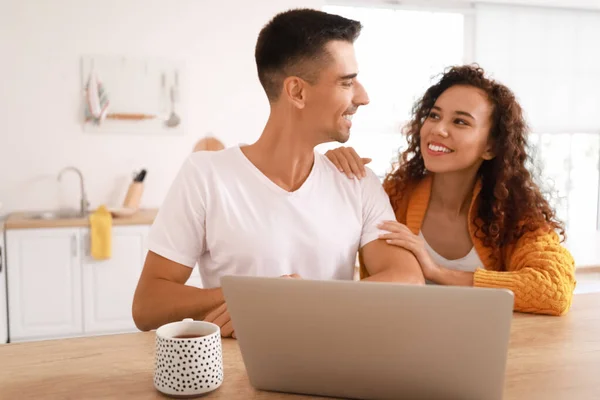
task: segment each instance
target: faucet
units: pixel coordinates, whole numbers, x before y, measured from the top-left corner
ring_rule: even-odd
[[[83,174],[81,172],[78,168],[71,166],[62,169],[58,176],[58,180],[60,181],[63,175],[66,171],[71,170],[77,173],[79,177],[80,181],[80,189],[81,193],[80,206],[80,213],[83,218],[88,212],[88,208],[90,204],[87,198],[85,191]]]

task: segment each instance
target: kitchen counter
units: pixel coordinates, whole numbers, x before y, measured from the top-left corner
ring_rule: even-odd
[[[31,213],[23,212],[17,212],[9,215],[4,223],[4,230],[19,229],[52,228],[71,227],[89,227],[89,220],[87,217],[77,218],[64,218],[50,219],[30,218]],[[126,225],[151,225],[158,211],[157,209],[142,209],[131,216],[125,217],[113,217],[112,222],[113,226]]]
[[[1,345],[0,350],[2,365],[0,372],[1,399],[72,399],[76,398],[95,399],[165,399],[153,387],[153,375],[155,344],[155,332],[138,333]],[[555,317],[515,313],[512,323],[503,398],[519,400],[599,399],[600,381],[598,374],[600,363],[600,293],[575,296],[572,309],[566,316]],[[220,389],[207,395],[202,399],[262,399],[266,400],[287,398],[296,400],[313,398],[309,396],[299,396],[254,390],[250,385],[237,341],[226,338],[223,342],[224,382]]]

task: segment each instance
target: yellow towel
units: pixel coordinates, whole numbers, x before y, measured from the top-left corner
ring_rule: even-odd
[[[110,258],[112,254],[112,238],[111,234],[112,228],[112,218],[111,214],[103,204],[96,211],[89,216],[90,228],[91,256],[95,259],[101,260]]]

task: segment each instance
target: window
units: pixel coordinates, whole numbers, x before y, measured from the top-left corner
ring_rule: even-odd
[[[532,132],[529,141],[533,150],[533,172],[546,196],[567,228],[567,246],[573,251],[577,264],[600,264],[600,172],[600,52],[596,51],[600,34],[600,12],[549,8],[484,4],[476,3],[471,11],[448,9],[431,10],[327,5],[323,10],[362,21],[364,29],[355,46],[360,70],[359,77],[370,95],[371,103],[357,112],[348,146],[354,147],[361,156],[374,158],[370,166],[381,178],[388,172],[399,151],[406,148],[406,142],[401,132],[402,126],[408,121],[413,104],[431,83],[433,78],[449,66],[474,61],[478,63],[493,77],[513,90],[523,108]],[[320,145],[320,150],[338,147],[337,143]]]
[[[541,175],[540,184],[542,190],[557,213],[558,218],[565,222],[568,231],[574,234],[586,232],[594,232],[597,228],[597,219],[598,189],[600,154],[600,134],[584,134],[553,133],[549,134],[531,134],[530,143],[533,151],[534,167],[534,174]]]
[[[599,247],[598,223],[600,216],[598,210],[599,191],[600,133],[600,52],[596,51],[600,30],[600,12],[532,7],[522,7],[495,5],[476,5],[474,59],[497,79],[512,89],[522,105],[532,132],[529,142],[534,149],[534,165],[541,173],[541,185],[560,219],[567,224],[567,245],[573,253],[577,265],[600,264],[600,254],[596,254],[595,248]]]
[[[325,11],[361,21],[364,29],[355,44],[356,54],[359,65],[359,78],[370,96],[371,104],[360,108],[353,120],[353,126],[350,139],[345,145],[354,147],[361,156],[374,159],[369,166],[378,176],[382,177],[388,172],[400,149],[406,148],[406,142],[401,132],[402,126],[408,121],[413,104],[425,91],[430,85],[432,77],[442,72],[447,66],[464,63],[464,15],[457,12],[440,12],[405,10],[399,9],[335,6],[324,6]],[[339,147],[339,143],[330,143],[319,146],[318,150],[324,152],[331,148]]]

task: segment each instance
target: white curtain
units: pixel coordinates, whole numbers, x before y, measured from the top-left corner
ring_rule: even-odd
[[[498,79],[514,90],[526,112],[527,118],[535,132],[554,133],[600,133],[600,12],[532,7],[489,5],[476,5],[475,44],[475,60]]]
[[[397,156],[399,148],[404,148],[407,144],[400,130],[410,116],[410,112],[415,100],[422,95],[432,82],[431,78],[443,72],[445,67],[455,64],[462,64],[464,55],[464,16],[456,12],[437,12],[363,7],[325,6],[323,10],[358,20],[365,26],[355,45],[357,59],[359,64],[359,78],[369,94],[371,103],[365,107],[361,107],[353,120],[353,126],[350,140],[346,145],[354,147],[361,156],[373,158],[370,166],[377,175],[382,176],[390,169],[392,160]],[[338,142],[319,146],[320,151],[338,147]]]
[[[592,250],[597,244],[600,148],[600,12],[593,11],[494,5],[476,5],[475,41],[474,58],[487,71],[514,91],[523,107],[533,133],[529,141],[534,147],[534,158],[542,173],[541,183],[561,219],[567,223],[568,244],[577,260],[577,265],[598,264],[598,255]]]

